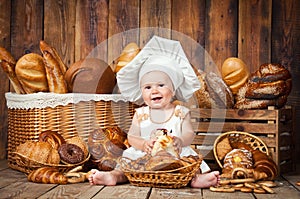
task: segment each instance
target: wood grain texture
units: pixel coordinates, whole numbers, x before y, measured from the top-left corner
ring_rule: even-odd
[[[300,20],[300,15],[298,14],[300,11],[300,5],[299,1],[295,0],[290,0],[286,1],[282,0],[273,0],[272,24],[272,62],[276,63],[280,63],[286,67],[290,72],[292,76],[293,84],[292,90],[288,98],[288,104],[293,105],[297,111],[295,113],[295,121],[296,121],[300,121],[300,103],[300,87],[297,85],[300,85]],[[295,146],[300,146],[300,137],[299,133],[294,133]],[[295,122],[295,130],[300,128],[300,122]],[[294,153],[299,155],[300,151],[300,147],[296,147]]]
[[[75,49],[74,41],[75,12],[75,6],[76,0],[65,0],[61,1],[49,0],[44,0],[44,10],[51,9],[51,12],[44,12],[44,29],[43,33],[44,35],[44,39],[48,44],[56,49],[59,55],[64,63],[68,68],[74,61],[74,47]]]
[[[239,18],[238,49],[238,57],[242,59],[249,68],[250,72],[255,72],[261,64],[271,62],[271,22],[272,4],[272,0],[258,1],[250,0],[252,1],[244,0],[240,0],[239,3]]]
[[[5,97],[4,94],[10,90],[10,83],[7,75],[1,68],[0,70],[0,77],[1,81],[0,92],[0,111],[1,115],[0,120],[0,141],[1,139],[0,146],[0,159],[5,159],[6,157],[6,148],[7,148],[6,144],[7,144],[5,140],[7,140],[7,109]],[[11,5],[11,1],[1,0],[0,1],[0,25],[1,23],[0,30],[0,46],[4,48],[10,52],[10,24],[11,20],[10,15]]]
[[[94,0],[92,1],[85,0],[81,1],[77,1],[76,8],[75,45],[75,61],[82,59],[89,55],[95,57],[99,58],[106,61],[107,59],[107,47],[108,25],[108,0]],[[98,44],[100,48],[96,48]]]
[[[141,1],[141,11],[140,24],[140,28],[142,28],[140,32],[140,44],[141,48],[151,39],[153,35],[158,35],[156,36],[164,37],[170,39],[171,37],[171,8],[172,10],[171,0],[154,0],[152,1]]]
[[[36,53],[41,54],[39,48],[39,42],[43,37],[43,1],[37,0],[25,1],[27,0],[12,0],[12,9],[15,10],[11,13],[12,18],[11,27],[11,52],[14,57],[18,60],[22,55],[32,52]]]
[[[207,13],[205,41],[205,47],[212,59],[212,60],[206,58],[205,67],[205,71],[209,72],[210,71],[214,72],[220,75],[221,66],[225,59],[229,57],[238,55],[237,54],[237,1],[232,0],[228,0],[220,1],[214,0],[216,1],[209,1],[207,8]]]
[[[172,3],[172,39],[180,41],[183,48],[186,54],[186,55],[190,62],[195,68],[203,70],[204,68],[204,59],[205,51],[204,53],[205,35],[205,0],[190,0],[186,1],[174,0]]]
[[[123,49],[128,43],[133,42],[137,43],[139,46],[139,29],[138,31],[139,25],[140,1],[136,0],[129,1],[125,1],[111,0],[109,3],[109,16],[108,39],[108,62],[109,64],[118,57],[121,53]]]

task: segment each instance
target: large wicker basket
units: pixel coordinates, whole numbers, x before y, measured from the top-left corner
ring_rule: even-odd
[[[231,131],[223,133],[219,136],[218,136],[214,143],[213,151],[215,159],[220,167],[223,168],[223,165],[221,161],[218,157],[217,150],[216,148],[218,143],[222,141],[224,138],[228,138],[230,143],[235,142],[241,142],[246,144],[252,148],[254,150],[259,150],[269,155],[269,153],[267,145],[259,138],[258,137],[246,132],[234,131]]]
[[[132,185],[145,187],[168,188],[181,188],[187,186],[190,181],[195,175],[198,170],[199,170],[201,162],[202,162],[202,158],[195,162],[187,166],[186,166],[176,169],[164,171],[143,171],[131,169],[128,165],[128,159],[126,158],[121,158],[120,163],[122,170],[129,181]]]
[[[10,167],[27,173],[38,164],[25,159],[14,152],[17,146],[22,143],[29,140],[33,141],[37,141],[40,133],[47,130],[57,131],[67,140],[76,135],[81,136],[86,142],[90,133],[99,128],[104,128],[112,126],[117,126],[126,132],[128,131],[134,111],[137,105],[127,102],[122,96],[118,95],[73,94],[65,94],[43,93],[21,95],[13,93],[6,93],[6,97],[8,109],[8,163]],[[71,169],[72,165],[56,165],[63,170]]]

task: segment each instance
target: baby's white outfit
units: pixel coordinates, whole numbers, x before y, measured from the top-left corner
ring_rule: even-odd
[[[190,110],[189,109],[185,107],[180,105],[176,105],[174,112],[171,118],[167,121],[163,123],[155,123],[151,121],[150,115],[150,111],[149,106],[146,106],[135,109],[140,123],[141,135],[141,137],[147,140],[150,140],[151,135],[155,130],[160,129],[166,129],[174,136],[180,137],[182,132],[182,123],[183,119]],[[123,152],[123,157],[126,157],[135,160],[146,155],[146,153],[133,147],[130,147]],[[197,155],[197,153],[189,146],[187,146],[182,148],[182,150],[180,154],[181,157],[186,156],[193,155]],[[202,161],[200,168],[203,174],[204,173],[210,171],[210,170],[209,166],[204,162],[206,161]]]

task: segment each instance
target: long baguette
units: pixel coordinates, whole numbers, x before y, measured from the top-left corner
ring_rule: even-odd
[[[67,85],[65,81],[64,76],[65,73],[67,68],[66,67],[63,63],[61,59],[58,55],[55,49],[50,46],[44,41],[40,41],[40,49],[43,55],[45,64],[47,79],[48,81],[49,91],[55,93],[66,93],[68,92]]]
[[[15,73],[15,68],[16,62],[14,58],[12,56],[5,48],[1,47],[0,48],[0,64],[6,74],[7,74],[10,81],[16,93],[20,94],[24,94],[26,93],[23,88],[18,79]]]

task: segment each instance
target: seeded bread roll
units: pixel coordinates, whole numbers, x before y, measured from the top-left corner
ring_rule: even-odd
[[[47,92],[48,90],[48,86],[45,68],[43,57],[41,55],[34,53],[28,53],[30,54],[26,54],[19,59],[16,64],[15,71],[17,77],[21,84],[23,88],[27,94],[39,92]]]

